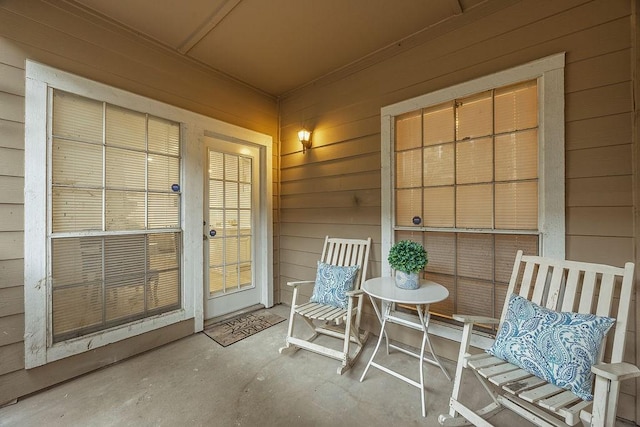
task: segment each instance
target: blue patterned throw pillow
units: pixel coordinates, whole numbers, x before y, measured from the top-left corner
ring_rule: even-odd
[[[583,400],[593,400],[592,387],[593,375],[590,367],[596,362],[602,341],[605,336],[614,323],[616,319],[588,314],[582,314],[549,310],[513,293],[509,300],[506,317],[497,334],[495,343],[486,352],[515,365],[557,386],[571,391]]]
[[[353,283],[358,271],[359,266],[337,266],[318,262],[317,274],[314,288],[310,301],[318,303],[331,305],[340,308],[346,308],[348,303],[346,292],[353,289]]]

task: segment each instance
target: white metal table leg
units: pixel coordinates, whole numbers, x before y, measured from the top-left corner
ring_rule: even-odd
[[[421,351],[422,358],[425,362],[433,364],[439,367],[442,371],[448,380],[451,381],[451,378],[447,371],[438,358],[434,350],[428,335],[428,327],[430,319],[430,314],[428,310],[429,305],[416,306],[420,320],[421,325],[423,329],[423,333],[422,352]],[[424,357],[424,351],[425,341],[428,346],[431,354],[434,360]]]
[[[378,351],[384,335],[386,337],[385,327],[386,325],[386,316],[391,306],[387,303],[385,307],[384,301],[382,304],[385,315],[381,317],[377,307],[372,300],[376,312],[379,316],[381,323],[381,328],[378,340],[370,359],[366,366],[360,379],[360,382],[362,382],[369,369],[373,362],[373,360]],[[387,354],[388,352],[388,337],[387,339]]]

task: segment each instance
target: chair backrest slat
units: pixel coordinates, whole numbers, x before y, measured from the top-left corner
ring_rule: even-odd
[[[537,256],[522,255],[522,251],[518,251],[507,295],[517,291],[519,295],[548,308],[561,311],[616,317],[615,330],[607,335],[607,340],[611,342],[611,362],[623,361],[625,338],[633,287],[634,263],[626,263],[624,268],[607,265],[554,259]],[[505,319],[508,297],[502,312],[501,324]],[[575,306],[579,296],[579,302],[577,310]],[[522,283],[517,283],[520,276]]]
[[[356,265],[360,266],[354,285],[355,290],[359,289],[367,278],[368,262],[371,244],[371,238],[363,239],[354,239],[332,238],[326,235],[321,261],[328,264],[342,266],[351,266]]]
[[[611,313],[612,304],[613,300],[613,295],[615,287],[615,277],[611,274],[603,274],[601,278],[601,284],[599,288],[598,299],[596,310],[595,314],[601,316],[609,316]]]
[[[535,265],[532,263],[526,263],[523,277],[522,282],[520,289],[519,295],[524,298],[529,299],[529,294],[531,286],[533,279],[534,269]],[[517,277],[513,277],[514,281],[518,278]]]
[[[580,271],[577,269],[570,269],[567,277],[562,304],[561,307],[561,311],[572,311],[574,306],[578,288],[578,282],[580,278]]]
[[[550,309],[557,310],[558,304],[561,297],[562,287],[565,269],[559,267],[555,267],[552,274],[545,306]]]
[[[583,279],[582,287],[581,292],[580,304],[578,308],[578,312],[583,313],[592,313],[592,308],[591,310],[596,283],[596,276],[595,271],[585,271]]]

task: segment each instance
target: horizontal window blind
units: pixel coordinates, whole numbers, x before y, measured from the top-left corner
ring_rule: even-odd
[[[498,317],[515,254],[519,248],[532,255],[539,252],[538,207],[538,113],[537,80],[531,81],[494,89],[397,116],[395,120],[395,240],[410,239],[422,243],[428,251],[429,261],[424,274],[449,288],[451,298],[430,308],[445,318],[455,312]]]
[[[58,90],[52,90],[51,154],[49,168],[51,172],[49,237],[51,289],[51,321],[53,342],[62,341],[179,308],[181,304],[181,259],[180,124]]]

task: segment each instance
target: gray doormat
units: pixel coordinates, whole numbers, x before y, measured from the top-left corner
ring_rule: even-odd
[[[286,319],[276,314],[271,313],[266,310],[260,310],[255,312],[241,315],[231,319],[210,326],[204,329],[204,333],[219,344],[226,347],[283,321]]]

